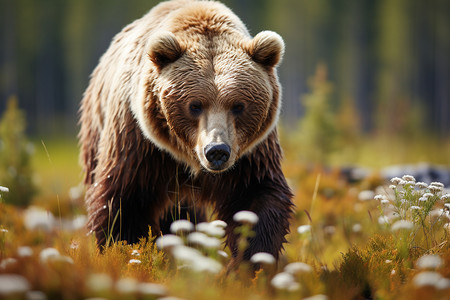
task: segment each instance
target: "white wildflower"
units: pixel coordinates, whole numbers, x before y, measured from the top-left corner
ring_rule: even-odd
[[[386,199],[382,199],[384,200],[381,200],[381,204],[385,206],[386,205],[390,204],[390,201]]]
[[[188,238],[188,242],[192,244],[198,245],[205,248],[211,249],[215,249],[219,247],[221,243],[219,239],[212,237],[210,237],[205,234],[201,232],[194,232],[189,234]]]
[[[17,259],[13,258],[7,258],[3,259],[0,263],[0,270],[4,270],[11,266],[15,265],[17,263]]]
[[[446,218],[450,219],[450,211],[446,208],[444,209],[439,209],[440,215],[441,216],[448,217]]]
[[[378,218],[378,223],[381,225],[385,224],[389,224],[389,218],[387,216],[383,215]]]
[[[450,279],[442,277],[437,283],[436,281],[435,287],[440,290],[445,290],[450,289]]]
[[[444,229],[445,229],[449,231],[450,231],[450,223],[447,223],[443,225]]]
[[[321,294],[317,294],[319,295],[310,296],[312,297],[303,298],[303,300],[327,300],[329,299],[328,296]]]
[[[219,256],[225,259],[227,259],[229,256],[226,252],[222,250],[218,250],[217,253]]]
[[[326,225],[323,229],[324,233],[331,236],[332,235],[336,232],[336,227],[331,225],[327,226]]]
[[[290,292],[294,292],[299,290],[300,288],[300,284],[297,282],[293,282],[288,288],[287,290]]]
[[[17,249],[17,253],[19,257],[28,257],[32,256],[33,252],[32,248],[31,248],[27,246],[22,246]]]
[[[250,259],[251,262],[255,264],[271,265],[275,264],[276,261],[274,256],[272,254],[264,252],[258,252],[260,253],[255,253]]]
[[[36,290],[31,290],[33,291],[27,291],[25,294],[25,299],[28,300],[46,300],[48,299],[46,294],[44,292]]]
[[[389,189],[396,189],[397,186],[395,185],[389,185]]]
[[[191,232],[194,228],[194,226],[190,221],[186,220],[177,220],[173,222],[170,227],[170,231],[174,234],[185,232]]]
[[[352,230],[353,232],[358,233],[362,231],[362,225],[358,223],[357,223],[352,226]]]
[[[286,272],[294,275],[300,273],[309,273],[313,270],[311,266],[305,263],[301,262],[292,262],[294,263],[290,263],[284,267],[284,272]]]
[[[130,265],[137,264],[141,264],[142,262],[141,260],[137,259],[130,259],[128,262],[128,264],[132,264]]]
[[[442,278],[441,274],[438,273],[433,271],[427,271],[416,274],[413,279],[413,282],[416,287],[435,286],[438,281]]]
[[[428,199],[429,197],[433,197],[435,195],[431,193],[425,193],[425,195],[424,193],[422,197],[424,197]]]
[[[392,263],[392,260],[385,260],[385,263],[388,264]]]
[[[60,256],[60,254],[58,250],[50,247],[51,248],[46,248],[40,251],[40,258],[41,262],[46,262],[59,256]]]
[[[443,215],[443,210],[441,209],[433,209],[433,210],[429,212],[429,216],[433,222],[434,221],[440,219]]]
[[[273,277],[271,281],[271,285],[277,289],[284,290],[292,290],[299,287],[292,274],[286,272],[282,272],[277,274]]]
[[[419,202],[422,203],[426,202],[427,200],[428,202],[428,198],[423,196],[419,198]]]
[[[162,236],[157,238],[156,243],[157,247],[161,250],[166,249],[170,249],[176,246],[181,245],[183,244],[183,240],[179,237],[175,235],[169,234]]]
[[[49,212],[36,207],[29,207],[24,213],[24,224],[27,229],[32,230],[38,230],[51,231],[54,227],[55,223],[55,219],[52,213]]]
[[[117,281],[115,285],[117,291],[123,294],[129,294],[137,292],[138,288],[138,282],[136,279],[129,277],[127,278],[122,278]]]
[[[242,223],[247,223],[253,225],[254,225],[258,222],[259,218],[258,217],[254,212],[250,211],[247,211],[243,210],[245,211],[240,211],[236,213],[233,217],[233,219],[235,222]]]
[[[87,223],[87,219],[86,215],[76,215],[71,221],[69,229],[74,231],[79,230],[85,228],[85,227]]]
[[[374,200],[381,201],[387,198],[386,197],[385,195],[381,195],[379,194],[374,196]]]
[[[443,190],[443,188],[439,186],[431,185],[429,185],[428,188],[431,192],[436,193],[437,193]]]
[[[450,203],[445,203],[444,205],[444,209],[449,210],[450,210]]]
[[[136,256],[140,256],[140,254],[139,250],[135,249],[133,249],[131,253],[131,255]]]
[[[402,175],[402,179],[405,181],[410,182],[415,182],[416,180],[413,176],[409,175],[405,175],[403,177]]]
[[[444,184],[440,182],[433,182],[429,184],[431,185],[429,186],[433,186],[440,187],[442,189],[444,188]]]
[[[215,221],[211,221],[210,224],[213,226],[218,227],[225,228],[227,227],[227,223],[221,220],[213,220]]]
[[[8,229],[2,228],[0,230],[1,233],[8,233],[9,232]]]
[[[440,256],[438,255],[424,255],[417,260],[416,264],[417,268],[422,269],[437,269],[442,266],[443,262]]]
[[[96,291],[109,291],[111,290],[113,285],[113,281],[111,277],[107,274],[101,273],[95,273],[90,275],[89,275],[87,279],[87,285],[91,290]]]
[[[176,259],[180,262],[184,263],[186,267],[187,267],[194,271],[202,273],[202,272],[213,273],[217,273],[221,271],[222,265],[218,262],[211,258],[203,256],[202,253],[197,250],[183,245],[178,245],[173,250],[173,254]]]
[[[358,195],[358,199],[361,201],[369,201],[374,199],[375,193],[373,191],[369,190],[363,190],[365,191],[361,191]]]
[[[0,274],[0,296],[5,296],[5,297],[17,295],[22,294],[26,292],[30,289],[30,285],[28,281],[25,277],[19,275],[13,274]]]
[[[2,186],[0,186],[0,192],[3,193],[8,193],[9,192],[9,188]]]
[[[302,225],[298,227],[297,230],[299,234],[303,234],[311,231],[311,225]]]
[[[70,264],[74,264],[74,263],[73,259],[67,256],[61,255],[55,257],[50,259],[50,260],[58,262],[66,263]]]
[[[397,185],[401,183],[403,181],[402,179],[398,177],[395,177],[390,180],[391,182],[392,183]]]
[[[187,261],[189,262],[203,256],[201,252],[195,249],[182,245],[178,245],[176,246],[175,246],[172,253],[177,260],[183,261]]]
[[[73,240],[70,245],[70,249],[75,250],[79,248],[79,241],[75,240]]]
[[[412,222],[405,220],[399,220],[394,223],[391,228],[392,231],[402,230],[411,230],[413,227],[414,226]]]
[[[57,262],[73,264],[74,263],[73,259],[67,256],[61,255],[57,249],[49,247],[44,249],[40,252],[40,259],[42,263],[50,262]]]
[[[201,273],[205,272],[208,273],[215,274],[219,273],[222,269],[222,265],[217,261],[209,257],[200,257],[202,258],[196,260],[191,266],[191,269],[197,272]]]
[[[415,211],[422,209],[418,206],[411,206],[410,209],[413,210],[417,210]]]
[[[421,189],[425,189],[429,186],[425,183],[423,182],[418,182],[414,185],[418,188]]]
[[[80,184],[80,185],[73,187],[72,186],[69,190],[69,198],[73,201],[79,199],[83,196],[84,189],[83,185]]]
[[[441,199],[445,201],[445,200],[449,200],[450,198],[450,194],[448,193],[447,193],[443,195],[442,194]]]
[[[168,292],[166,287],[162,285],[153,283],[141,283],[138,285],[138,289],[141,294],[146,295],[160,297],[166,295]]]
[[[196,230],[204,233],[210,236],[218,237],[222,237],[226,234],[224,228],[220,222],[215,222],[217,223],[212,222],[208,223],[206,222],[202,222],[198,224],[197,223]],[[226,224],[225,222],[221,221],[222,222]]]

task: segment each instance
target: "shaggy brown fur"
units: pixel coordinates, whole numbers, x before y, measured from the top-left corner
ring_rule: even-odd
[[[205,220],[204,204],[212,204],[218,218],[227,222],[227,243],[233,254],[237,254],[237,237],[233,231],[237,224],[233,220],[233,215],[240,210],[253,210],[260,218],[255,228],[256,234],[251,240],[244,258],[249,259],[252,254],[263,251],[278,256],[289,229],[289,219],[292,213],[291,193],[280,167],[282,155],[275,127],[281,105],[279,86],[275,68],[282,56],[284,46],[280,37],[272,32],[262,32],[252,39],[240,20],[226,7],[216,2],[179,0],[161,3],[142,18],[129,25],[118,34],[94,71],[88,88],[82,101],[80,124],[81,161],[86,173],[86,201],[89,217],[88,227],[95,233],[99,245],[105,245],[107,235],[111,233],[114,240],[121,239],[132,243],[148,233],[148,225],[155,235],[167,229],[172,219],[190,216],[191,220]],[[229,144],[231,149],[230,158],[221,170],[212,170],[203,153],[206,144],[216,140]],[[198,114],[191,111],[192,104],[200,108]],[[173,210],[179,200],[183,210]]]

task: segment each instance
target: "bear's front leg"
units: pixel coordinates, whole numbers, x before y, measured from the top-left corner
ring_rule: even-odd
[[[227,208],[223,209],[219,209],[219,217],[223,219],[228,224],[227,229],[227,245],[229,246],[233,256],[233,261],[231,264],[231,268],[239,264],[241,260],[249,260],[255,253],[262,252],[266,252],[272,254],[277,260],[286,240],[285,237],[289,230],[289,221],[293,213],[293,205],[291,201],[292,194],[283,175],[281,174],[275,177],[267,176],[263,179],[259,180],[255,178],[248,183],[242,191],[234,194],[229,200]],[[252,227],[253,234],[248,240],[248,245],[244,252],[240,252],[241,235],[236,228],[243,225],[234,220],[233,215],[242,210],[248,210],[254,212],[258,217],[258,222]],[[225,212],[221,214],[220,211]]]
[[[159,224],[153,220],[157,220],[158,211],[162,211],[161,207],[155,204],[155,196],[151,191],[145,190],[135,190],[125,193],[121,193],[115,189],[115,184],[104,182],[90,188],[87,200],[89,213],[90,217],[88,226],[95,235],[99,247],[107,246],[122,239],[130,243],[137,243],[141,237],[147,237],[149,232],[149,227],[151,227],[153,234],[159,233]]]

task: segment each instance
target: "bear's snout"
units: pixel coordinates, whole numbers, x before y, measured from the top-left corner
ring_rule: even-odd
[[[210,143],[204,148],[204,152],[205,156],[207,159],[211,164],[211,168],[214,170],[219,170],[223,169],[224,164],[228,161],[229,157],[230,157],[231,149],[227,144],[223,143]]]

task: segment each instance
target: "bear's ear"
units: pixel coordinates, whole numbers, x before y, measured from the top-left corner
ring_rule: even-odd
[[[280,35],[274,32],[270,31],[263,31],[259,33],[249,42],[247,50],[250,55],[254,61],[266,66],[271,67],[277,65],[280,61],[284,53],[284,42]]]
[[[184,53],[184,49],[179,42],[173,33],[165,31],[166,32],[161,32],[155,35],[151,36],[147,49],[150,60],[160,69],[161,69],[168,64],[177,60]]]

